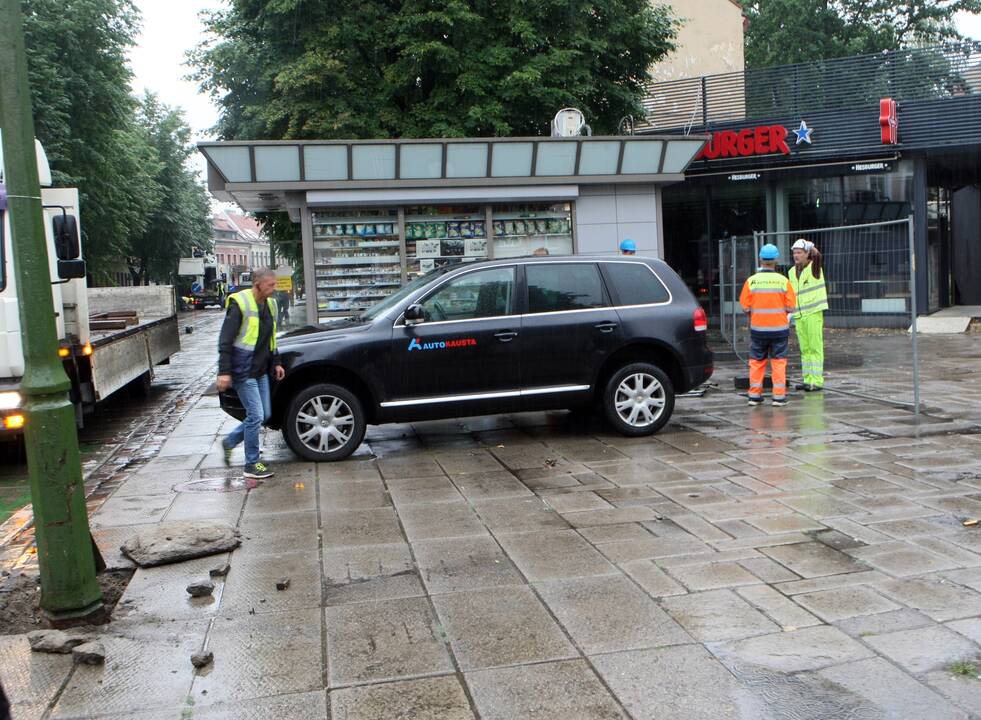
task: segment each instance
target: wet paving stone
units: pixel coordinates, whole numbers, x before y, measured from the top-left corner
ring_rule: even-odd
[[[804,578],[809,578],[861,571],[867,568],[852,558],[821,543],[811,542],[794,544],[765,548],[762,552]]]
[[[362,546],[349,546],[324,551],[324,600],[326,605],[335,605],[372,600],[383,600],[424,595],[423,586],[415,569],[409,546],[403,543]]]
[[[689,633],[697,640],[704,642],[711,642],[727,640],[778,631],[781,628],[729,589],[724,589],[663,598],[661,602],[662,607]]]
[[[325,610],[329,675],[331,688],[370,681],[376,681],[450,672],[453,668],[438,626],[427,601],[421,597],[404,599],[377,601],[330,607]]]
[[[457,661],[463,671],[500,666],[573,658],[579,655],[542,604],[527,587],[507,587],[474,592],[455,593],[434,597],[433,602]]]
[[[211,705],[200,704],[207,701],[206,696],[195,703],[193,710],[193,718],[207,720],[262,720],[266,718],[288,718],[292,720],[322,720],[327,714],[327,699],[325,690],[316,692],[281,694],[271,697],[255,698],[239,702],[230,702]],[[175,715],[167,716],[172,720],[186,716],[185,707]]]
[[[573,530],[501,535],[498,539],[505,551],[530,582],[579,577],[614,575],[619,571],[598,552]]]
[[[399,510],[399,516],[408,538],[412,542],[430,539],[487,535],[487,529],[467,502],[403,506]]]
[[[691,642],[690,636],[646,594],[625,578],[620,576],[609,578],[581,578],[536,584],[537,591],[585,654],[591,654],[669,645]]]
[[[655,718],[666,720],[688,720],[694,718],[720,718],[736,720],[764,717],[764,703],[751,695],[717,659],[699,645],[683,645],[673,647],[608,654],[591,659],[601,676],[630,713],[636,718]]]
[[[942,626],[930,626],[926,627],[867,637],[865,641],[877,651],[889,658],[908,671],[914,673],[921,673],[937,669],[959,660],[976,660],[979,653],[979,647],[962,636]]]
[[[511,561],[502,551],[492,537],[475,537],[471,538],[455,538],[415,542],[412,547],[422,578],[430,594],[437,594],[511,585],[523,585],[524,581]]]
[[[457,677],[436,677],[341,689],[330,692],[331,717],[335,720],[473,720],[474,716],[465,693]]]
[[[628,717],[585,662],[581,660],[565,661],[479,671],[467,673],[465,677],[481,717],[485,720],[624,720]]]
[[[401,543],[404,539],[393,509],[379,508],[380,509],[340,511],[321,514],[322,541],[325,547],[335,548],[349,546]]]
[[[476,502],[472,505],[487,528],[496,534],[564,529],[569,527],[569,522],[541,499],[534,497],[519,497],[515,498],[492,499]]]
[[[871,615],[896,610],[901,607],[866,587],[858,586],[796,595],[793,600],[827,622],[834,622],[862,615]]]
[[[742,639],[711,646],[712,652],[730,667],[744,664],[782,673],[788,673],[819,669],[873,656],[873,652],[835,628],[827,626],[815,626],[792,631]]]

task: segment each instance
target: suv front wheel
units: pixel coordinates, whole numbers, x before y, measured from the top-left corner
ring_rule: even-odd
[[[365,413],[359,399],[347,389],[334,384],[318,384],[303,389],[291,401],[287,409],[283,425],[283,432],[287,443],[294,452],[305,459],[317,462],[328,462],[344,459],[356,450],[363,440],[366,429]]]
[[[668,376],[658,367],[648,363],[638,362],[626,365],[613,374],[605,387],[602,402],[605,416],[620,434],[634,437],[654,434],[667,423],[673,411],[675,396],[673,386]]]

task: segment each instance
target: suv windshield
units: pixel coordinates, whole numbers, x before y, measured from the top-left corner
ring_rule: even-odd
[[[437,276],[446,272],[446,268],[438,268],[416,278],[400,289],[369,308],[357,317],[359,321],[372,321],[392,307],[396,305],[408,296]]]

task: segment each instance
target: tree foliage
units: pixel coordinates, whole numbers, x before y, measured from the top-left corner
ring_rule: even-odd
[[[151,130],[139,102],[129,93],[132,75],[125,57],[138,32],[139,14],[131,0],[32,0],[23,4],[26,43],[36,134],[46,149],[55,185],[79,187],[84,251],[90,272],[97,281],[106,279],[109,273],[122,268],[123,258],[144,253],[134,251],[154,230],[152,223],[160,222],[161,203],[170,199],[171,183],[185,180],[160,175],[174,168],[167,164],[176,153],[186,159],[187,134],[181,147],[164,148]],[[183,222],[199,229],[209,211],[201,188]],[[162,279],[170,273],[150,268],[151,276]],[[171,239],[158,235],[160,242],[170,243]],[[179,133],[170,135],[176,143]]]
[[[908,0],[902,3],[891,0],[742,0],[748,23],[745,38],[745,55],[747,68],[758,68],[898,49],[919,44],[932,44],[962,38],[953,23],[954,14],[961,11],[981,13],[981,0]]]
[[[640,113],[639,101],[650,66],[670,52],[677,23],[666,6],[643,0],[401,0],[232,0],[230,8],[207,15],[206,24],[213,37],[190,56],[203,88],[210,92],[223,110],[217,129],[222,139],[286,139],[544,135],[555,112],[566,105],[581,108],[596,133],[614,132],[623,115]],[[263,215],[267,235],[288,242],[278,252],[295,256],[297,228],[279,214]]]

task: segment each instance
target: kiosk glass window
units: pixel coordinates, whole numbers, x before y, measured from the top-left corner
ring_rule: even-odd
[[[789,229],[796,230],[838,226],[842,224],[842,197],[840,176],[801,179],[788,182],[783,186],[786,200]]]
[[[892,166],[890,170],[885,172],[857,172],[843,177],[844,195],[844,224],[849,225],[870,223],[907,218],[911,212],[912,187],[913,175],[911,162],[899,162]],[[879,163],[866,163],[871,167]]]
[[[493,211],[493,240],[494,258],[506,258],[533,255],[571,255],[574,249],[572,228],[571,203],[534,203],[494,206]]]
[[[486,258],[488,254],[485,211],[480,206],[414,206],[405,208],[406,261],[407,271],[410,278],[449,264]]]
[[[401,284],[402,263],[397,213],[394,208],[366,209],[313,212],[313,236],[317,307],[319,317],[363,311],[396,290]]]

